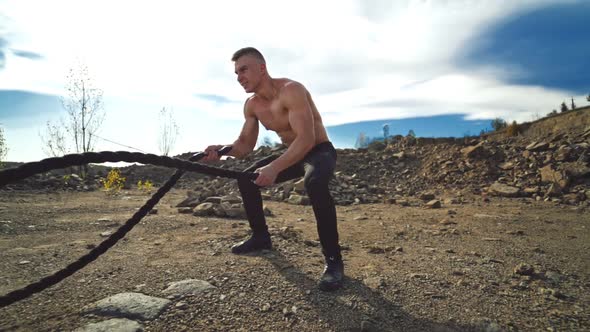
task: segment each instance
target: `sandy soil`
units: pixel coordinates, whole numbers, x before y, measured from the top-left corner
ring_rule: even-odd
[[[246,236],[249,229],[245,220],[205,218],[179,214],[173,206],[186,197],[185,191],[172,191],[158,206],[158,213],[147,217],[119,243],[96,261],[54,287],[0,310],[0,331],[67,331],[105,318],[80,313],[83,306],[121,292],[137,292],[160,297],[169,282],[192,278],[207,280],[218,287],[205,294],[176,299],[159,318],[143,323],[146,331],[446,331],[484,330],[555,331],[590,330],[590,213],[583,208],[517,199],[492,198],[488,203],[478,197],[467,198],[467,203],[446,205],[439,209],[382,204],[338,206],[339,226],[347,276],[344,289],[331,293],[320,292],[315,285],[323,267],[313,215],[310,207],[267,202],[274,216],[267,218],[273,236],[274,250],[250,256],[238,256],[230,254],[229,247]],[[100,234],[122,225],[149,196],[137,191],[125,192],[113,197],[98,192],[0,192],[0,294],[22,287],[67,265],[104,239]],[[534,269],[532,274],[517,266],[526,264]]]

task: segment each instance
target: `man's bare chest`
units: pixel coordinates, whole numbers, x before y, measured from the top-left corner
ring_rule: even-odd
[[[273,103],[268,103],[257,105],[255,112],[256,116],[260,122],[267,130],[280,131],[284,131],[289,129],[288,110],[277,102]]]

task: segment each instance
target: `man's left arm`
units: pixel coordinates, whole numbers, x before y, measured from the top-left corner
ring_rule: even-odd
[[[298,162],[311,150],[315,143],[315,139],[314,120],[310,104],[304,86],[299,83],[292,83],[285,87],[281,99],[288,111],[288,117],[291,128],[295,134],[295,138],[287,150],[278,158],[265,167],[261,168],[261,171],[255,183],[261,186],[267,186],[273,184],[278,173]]]

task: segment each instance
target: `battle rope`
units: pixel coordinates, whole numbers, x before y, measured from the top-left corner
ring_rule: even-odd
[[[113,162],[125,161],[130,162],[137,162],[162,166],[178,168],[172,176],[128,221],[109,237],[88,253],[59,271],[23,288],[15,290],[5,295],[0,297],[0,308],[7,306],[30,296],[58,283],[84,267],[95,260],[113,246],[129,232],[133,227],[139,223],[180,178],[184,173],[183,169],[207,174],[234,178],[245,177],[255,179],[257,175],[253,173],[248,173],[226,170],[194,163],[189,161],[196,161],[204,157],[204,153],[195,154],[188,161],[155,155],[124,152],[100,152],[69,155],[59,158],[51,158],[36,162],[24,164],[17,168],[0,171],[0,186],[12,182],[25,178],[32,175],[54,169],[90,163],[96,163],[108,161]],[[225,155],[232,147],[225,147],[218,152]]]
[[[106,151],[104,152],[89,152],[81,154],[72,154],[61,157],[49,158],[36,162],[27,163],[15,168],[0,171],[0,186],[23,179],[38,173],[41,173],[56,169],[82,165],[90,163],[119,162],[135,162],[185,170],[186,171],[193,171],[210,175],[237,179],[243,177],[254,179],[258,176],[254,173],[248,173],[218,168],[183,160],[164,156],[134,152],[121,151],[115,152]]]

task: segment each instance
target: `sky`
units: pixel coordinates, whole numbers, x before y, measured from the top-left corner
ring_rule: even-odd
[[[579,107],[587,104],[585,97],[590,93],[590,46],[588,42],[586,17],[590,17],[590,1],[514,0],[392,1],[388,0],[292,1],[109,1],[61,1],[0,0],[0,124],[3,128],[9,149],[6,161],[33,161],[45,158],[40,137],[47,121],[57,121],[66,115],[59,98],[65,94],[66,74],[78,63],[86,64],[96,86],[103,90],[105,118],[97,136],[150,153],[158,153],[158,113],[164,107],[172,110],[181,132],[171,154],[203,150],[208,144],[230,144],[236,139],[243,121],[243,103],[248,96],[236,81],[231,55],[240,47],[255,46],[265,55],[271,77],[287,77],[303,83],[312,95],[336,147],[350,147],[357,129],[371,136],[377,136],[386,122],[392,134],[406,134],[410,125],[419,136],[476,134],[495,117],[522,122],[541,117],[573,97]],[[130,149],[99,139],[95,151]],[[262,130],[260,137],[277,137]]]

